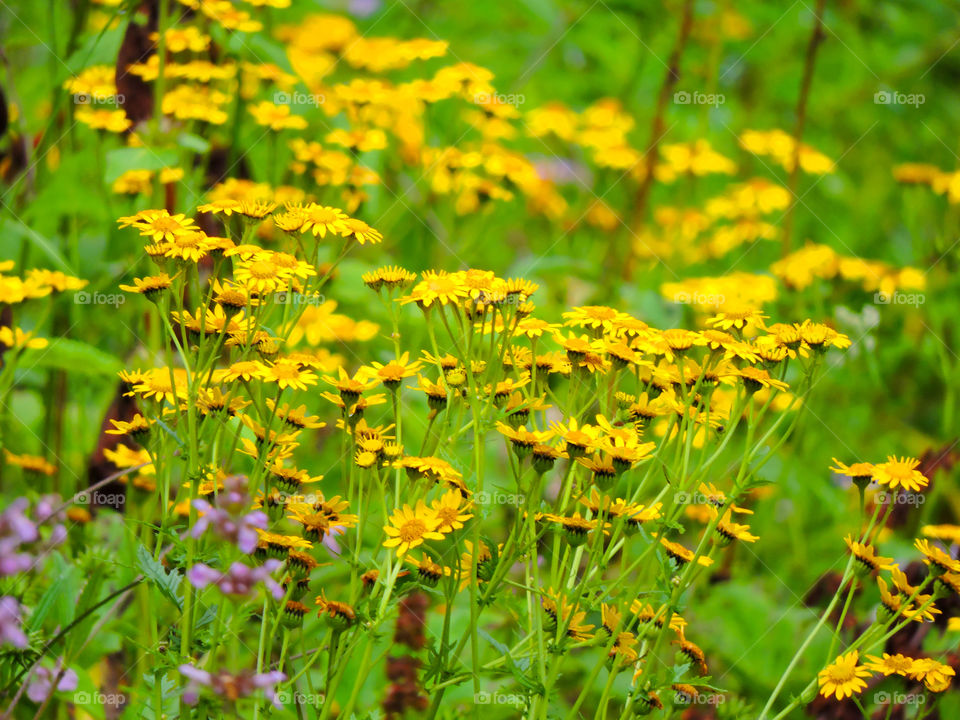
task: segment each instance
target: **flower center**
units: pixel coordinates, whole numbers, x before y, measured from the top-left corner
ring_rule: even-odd
[[[400,529],[400,537],[405,542],[410,542],[421,538],[426,531],[426,525],[422,520],[416,519],[405,522]]]
[[[248,268],[251,275],[252,276],[258,279],[267,279],[274,278],[277,273],[277,267],[273,262],[265,260],[252,262]]]

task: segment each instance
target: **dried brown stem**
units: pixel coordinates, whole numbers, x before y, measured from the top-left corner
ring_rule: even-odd
[[[681,19],[675,44],[670,57],[667,70],[660,89],[651,126],[648,145],[644,157],[645,174],[638,188],[634,204],[634,209],[630,226],[636,233],[641,230],[645,221],[649,195],[654,181],[654,172],[659,156],[659,146],[665,131],[665,115],[667,104],[674,91],[680,76],[680,64],[693,26],[693,0],[685,0]],[[624,279],[629,281],[632,277],[635,265],[632,238],[627,241],[624,260],[621,266]]]
[[[826,0],[818,0],[814,12],[814,28],[807,47],[803,75],[796,110],[796,122],[793,135],[794,141],[793,155],[788,184],[788,189],[793,200],[788,208],[784,223],[782,239],[782,255],[787,255],[792,249],[792,234],[794,222],[794,212],[799,200],[797,196],[797,187],[800,169],[800,150],[806,119],[807,107],[818,47],[825,38],[823,16]]]

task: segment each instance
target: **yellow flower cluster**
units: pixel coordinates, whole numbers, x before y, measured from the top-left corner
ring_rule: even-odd
[[[820,175],[832,173],[834,169],[834,162],[825,155],[806,144],[800,144],[799,150],[792,135],[780,129],[768,130],[770,131],[747,130],[740,134],[739,140],[741,147],[755,155],[768,158],[788,171],[793,171],[795,156],[799,158],[799,166],[805,173]]]
[[[772,264],[770,270],[790,288],[800,290],[807,288],[817,279],[830,280],[841,280],[859,284],[868,292],[892,293],[897,290],[923,290],[926,286],[925,274],[920,269],[909,267],[897,268],[885,262],[841,255],[828,245],[811,243]]]

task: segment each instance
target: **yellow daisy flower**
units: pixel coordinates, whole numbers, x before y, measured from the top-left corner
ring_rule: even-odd
[[[434,510],[426,506],[421,499],[414,509],[405,504],[402,508],[395,509],[390,519],[390,524],[383,527],[384,531],[389,537],[383,542],[383,546],[389,548],[396,548],[397,556],[401,557],[411,549],[420,545],[427,539],[442,540],[445,536],[438,531],[441,521]]]
[[[859,655],[858,651],[854,650],[846,654],[837,657],[835,661],[819,672],[818,677],[820,693],[824,698],[834,695],[837,700],[841,700],[854,694],[858,694],[868,686],[862,678],[870,677],[872,673],[866,666],[858,665]]]

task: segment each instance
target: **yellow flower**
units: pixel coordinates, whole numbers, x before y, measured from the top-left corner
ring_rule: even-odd
[[[114,429],[106,430],[106,434],[121,435],[129,435],[133,437],[146,433],[150,428],[154,421],[145,419],[143,416],[137,413],[130,422],[114,420],[113,418],[109,419]]]
[[[222,198],[205,204],[200,205],[196,208],[198,212],[216,214],[222,214],[229,217],[235,212],[239,212],[243,202],[234,198]]]
[[[105,130],[109,132],[122,133],[129,129],[133,124],[127,117],[125,111],[121,110],[99,109],[82,108],[77,111],[75,116],[78,121],[96,130]]]
[[[169,368],[161,367],[131,374],[121,373],[121,378],[132,385],[132,390],[128,395],[139,395],[146,399],[154,399],[159,402],[166,401],[173,404],[176,398],[186,396],[187,380],[186,371],[180,368],[174,368],[171,373]]]
[[[262,294],[286,290],[289,286],[289,281],[291,274],[287,269],[280,266],[270,254],[263,254],[238,262],[234,272],[234,278],[249,291],[258,294]]]
[[[264,101],[256,105],[249,107],[249,111],[254,117],[257,124],[268,127],[273,130],[277,131],[285,129],[304,129],[308,126],[306,119],[292,114],[289,105],[277,105],[268,101]]]
[[[623,314],[612,308],[604,306],[584,306],[582,307],[574,307],[571,311],[562,313],[567,325],[580,328],[609,330],[613,328]]]
[[[230,99],[227,94],[201,85],[181,84],[166,93],[162,101],[162,111],[164,115],[171,115],[180,120],[198,120],[215,125],[221,125],[226,123],[229,116],[221,107]]]
[[[838,332],[829,326],[819,323],[814,323],[810,320],[806,320],[799,326],[799,331],[802,338],[805,343],[815,350],[822,352],[829,346],[836,347],[842,349],[850,347],[851,342],[848,336]]]
[[[441,410],[446,407],[448,400],[448,390],[442,378],[434,382],[418,374],[418,386],[407,386],[411,389],[422,391],[426,394],[428,403],[431,410]]]
[[[727,330],[734,328],[741,330],[754,327],[763,328],[766,317],[759,309],[753,308],[725,307],[713,317],[707,320],[707,324],[722,330]]]
[[[947,553],[940,548],[923,539],[915,539],[915,547],[925,556],[924,562],[928,565],[933,565],[939,572],[954,573],[960,573],[960,561],[953,558]]]
[[[308,540],[295,536],[288,536],[264,531],[258,528],[255,529],[258,535],[258,549],[272,553],[277,556],[286,559],[291,550],[306,549],[312,548],[312,543]]]
[[[873,477],[879,484],[887,486],[891,489],[902,487],[906,490],[915,492],[928,485],[929,481],[917,468],[920,464],[920,460],[904,457],[899,459],[895,456],[888,456],[887,461],[876,465],[873,470]]]
[[[183,235],[192,234],[197,234],[198,230],[193,219],[188,218],[183,214],[172,215],[164,209],[158,210],[144,210],[133,216],[119,218],[120,227],[132,226],[140,230],[140,235],[150,238],[156,242],[170,242]]]
[[[882,577],[877,577],[881,607],[893,617],[905,619],[919,623],[923,623],[927,619],[934,620],[933,615],[940,614],[939,610],[929,604],[922,612],[918,612],[914,604],[905,602],[908,598],[899,593],[891,593],[886,582]],[[929,595],[924,597],[929,600]]]
[[[271,214],[277,206],[276,202],[257,199],[245,200],[240,202],[236,210],[240,214],[248,218],[255,220],[262,220]]]
[[[157,251],[162,251],[163,257],[174,258],[194,263],[204,258],[215,247],[214,238],[210,238],[202,231],[179,233],[173,239],[156,247]]]
[[[387,139],[385,133],[379,129],[358,128],[353,130],[335,129],[326,135],[325,140],[329,143],[364,152],[381,149],[387,147]]]
[[[385,287],[389,290],[406,287],[416,279],[416,275],[398,266],[385,266],[374,271],[363,274],[362,279],[365,285],[378,292],[381,287]]]
[[[54,475],[57,470],[57,466],[50,463],[42,457],[24,454],[20,455],[16,455],[8,450],[4,449],[5,460],[7,464],[20,467],[26,472],[43,475],[50,476]]]
[[[547,630],[555,630],[560,626],[565,627],[565,636],[580,641],[592,639],[594,625],[584,623],[586,616],[586,611],[580,610],[578,605],[572,604],[563,596],[549,588],[541,601],[542,606],[549,619],[546,625]]]
[[[341,210],[337,208],[310,203],[297,214],[303,220],[299,228],[302,233],[311,232],[315,236],[326,237],[327,232],[336,233],[340,232],[342,222],[347,219],[347,215]]]
[[[874,656],[867,656],[868,661],[865,665],[867,668],[875,672],[882,673],[886,676],[893,674],[908,677],[913,670],[915,661],[914,659],[901,654],[891,655],[884,652],[882,658]]]
[[[451,568],[440,565],[424,554],[420,560],[417,560],[408,556],[405,560],[416,569],[418,579],[429,587],[435,587],[441,578],[445,576],[449,576],[452,572]]]
[[[153,300],[162,292],[168,289],[171,285],[171,278],[165,273],[161,273],[155,276],[149,276],[142,278],[134,278],[134,286],[119,284],[120,289],[126,292],[130,292],[142,294],[149,300]]]
[[[751,366],[747,366],[731,373],[735,376],[739,376],[743,381],[745,386],[750,393],[755,393],[764,388],[775,389],[775,390],[784,391],[788,389],[788,385],[784,382],[771,377],[768,371]]]
[[[97,102],[105,102],[116,94],[115,76],[117,71],[113,65],[96,65],[84,69],[77,75],[66,80],[63,87],[75,95],[88,95]]]
[[[838,701],[855,694],[859,694],[868,684],[861,678],[870,677],[872,673],[868,668],[862,665],[858,665],[859,655],[858,651],[854,650],[846,654],[837,657],[835,661],[819,672],[818,676],[821,696],[826,697],[835,696]]]
[[[331,620],[335,621],[340,626],[350,626],[356,619],[356,615],[354,610],[349,604],[338,601],[329,600],[322,594],[316,598],[315,603],[320,607],[319,614],[320,618],[325,616]]]
[[[448,533],[454,530],[463,528],[465,522],[474,516],[466,511],[470,509],[470,503],[462,504],[463,499],[460,493],[449,489],[442,497],[432,502],[431,507],[440,522],[437,531],[441,533]]]
[[[742,542],[748,542],[752,543],[757,541],[759,537],[751,534],[749,526],[735,523],[730,521],[731,514],[729,509],[716,526],[716,532],[726,541],[738,540]],[[713,516],[718,515],[718,510],[711,506],[710,509]]]
[[[935,693],[943,692],[948,689],[955,674],[954,669],[949,665],[941,663],[931,658],[919,658],[914,661],[911,678],[922,681],[927,689]]]
[[[881,570],[890,570],[893,566],[893,558],[884,557],[877,555],[875,549],[872,545],[863,543],[853,540],[852,535],[847,535],[844,540],[855,559],[867,572],[871,572]]]
[[[524,425],[516,429],[502,422],[497,421],[496,425],[498,432],[510,441],[515,450],[519,454],[524,455],[530,451],[535,445],[547,443],[555,434],[551,431],[528,431]]]
[[[553,324],[537,318],[529,317],[520,319],[514,328],[514,335],[523,336],[533,339],[541,337],[545,334],[549,335],[553,335],[555,330],[559,328],[560,324]]]
[[[317,385],[317,375],[309,370],[302,369],[299,363],[282,359],[264,369],[264,381],[269,382],[276,382],[281,389],[290,388],[297,390],[306,390],[308,385]]]
[[[435,303],[457,305],[468,294],[466,289],[462,284],[458,273],[448,274],[442,271],[425,271],[422,275],[422,281],[415,286],[410,293],[400,299],[400,304],[407,304],[415,302],[422,308],[428,308]]]
[[[182,28],[168,28],[165,32],[165,41],[167,50],[174,53],[181,52],[188,50],[195,52],[203,52],[210,46],[210,36],[201,33],[196,27],[189,26]],[[158,33],[152,33],[151,38],[155,43],[158,39]]]
[[[684,637],[684,631],[682,628],[678,631],[679,639],[671,643],[679,646],[680,652],[688,658],[702,677],[709,673],[705,654],[699,646]]]
[[[862,462],[858,462],[847,465],[834,458],[833,459],[835,466],[829,467],[833,472],[850,478],[853,480],[869,481],[873,478],[875,467],[872,463]]]
[[[362,245],[368,242],[372,244],[380,243],[383,238],[381,233],[362,221],[357,219],[349,217],[341,221],[338,231],[342,236],[355,239]]]
[[[26,332],[17,327],[12,328],[5,326],[0,326],[0,344],[10,347],[37,349],[41,349],[47,347],[49,343],[47,339],[33,336],[31,332]]]
[[[232,364],[222,375],[222,381],[229,382],[236,380],[248,381],[254,379],[262,379],[266,377],[267,368],[262,362],[251,360],[246,361],[239,361]]]
[[[659,541],[669,556],[676,560],[678,564],[684,565],[694,560],[695,553],[681,544],[670,541],[665,538],[661,537]],[[697,558],[698,565],[709,566],[713,564],[713,559],[702,555]]]
[[[409,352],[404,352],[399,358],[384,364],[373,362],[371,366],[363,368],[365,374],[380,381],[389,388],[396,388],[404,378],[410,377],[418,373],[422,366],[422,361],[409,362]]]
[[[383,546],[389,548],[396,548],[398,557],[401,557],[411,549],[420,545],[427,539],[442,540],[445,536],[438,531],[441,521],[434,511],[426,506],[421,499],[417,504],[415,509],[406,504],[401,508],[395,509],[390,519],[390,524],[383,527],[384,531],[389,537],[383,542]]]

